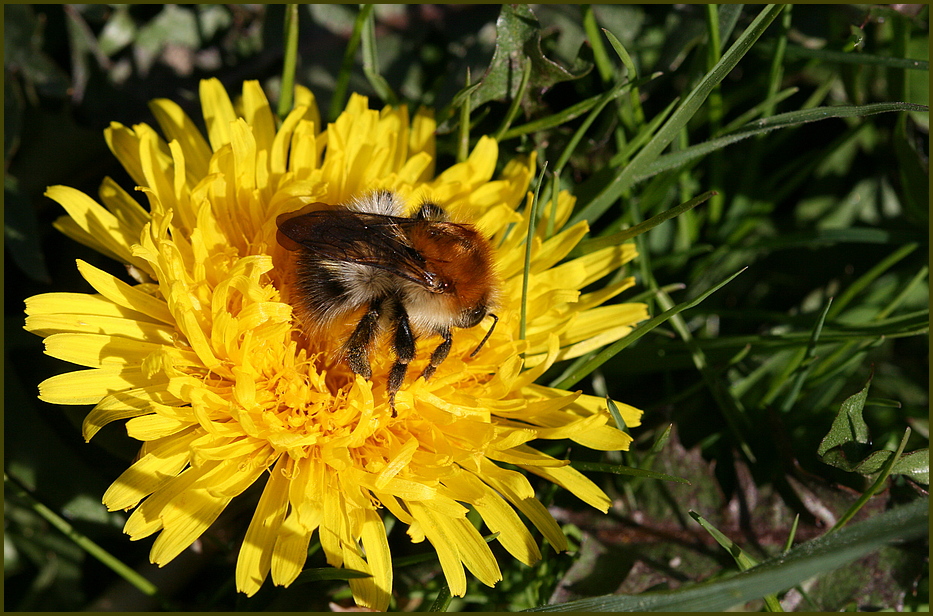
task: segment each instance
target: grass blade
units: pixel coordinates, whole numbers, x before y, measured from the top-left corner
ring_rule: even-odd
[[[581,611],[723,611],[768,594],[780,592],[815,576],[826,573],[895,541],[908,541],[928,534],[929,501],[922,498],[911,503],[883,513],[838,532],[809,541],[792,549],[782,556],[767,561],[749,570],[722,581],[701,584],[668,592],[644,593],[638,596],[609,595],[556,605],[539,607],[527,611],[554,612]]]
[[[348,97],[347,93],[356,51],[359,45],[364,27],[375,5],[363,5],[354,22],[353,30],[350,37],[339,69],[328,115],[329,121],[334,121],[343,109]]]
[[[547,165],[546,161],[539,176],[533,199],[529,219],[525,250],[522,287],[521,311],[520,324],[520,339],[524,340],[526,335],[527,313],[528,288],[530,273],[531,254],[533,246],[533,239],[538,215],[540,189],[544,182]]]
[[[285,11],[285,50],[280,94],[277,111],[278,116],[281,120],[288,114],[293,105],[295,75],[297,63],[298,31],[298,4],[288,4]]]
[[[143,594],[157,599],[165,606],[165,601],[154,584],[117,558],[112,555],[76,529],[68,522],[35,498],[13,478],[4,473],[4,484],[11,489],[15,495],[26,503],[40,516],[65,535],[82,549],[115,572]]]
[[[708,191],[684,203],[674,207],[630,228],[614,234],[584,241],[579,244],[579,248],[582,252],[586,253],[625,242],[677,216],[694,208],[707,200],[716,193]]]
[[[876,65],[892,68],[929,71],[929,62],[924,60],[881,56],[863,53],[851,53],[826,49],[813,50],[798,46],[786,46],[786,56],[790,59],[801,58],[822,60],[828,62],[867,65]]]
[[[574,372],[550,386],[560,389],[569,389],[619,352],[652,330],[665,322],[675,315],[685,310],[692,308],[700,303],[713,293],[730,282],[747,268],[743,268],[725,280],[705,292],[693,300],[679,304],[659,315],[639,325],[627,336],[607,347]]]
[[[361,40],[362,48],[363,71],[370,84],[384,103],[391,105],[398,105],[398,99],[386,80],[379,73],[378,56],[376,48],[375,31],[375,16],[373,11],[369,11],[363,27]]]
[[[820,107],[793,111],[755,121],[728,135],[697,144],[676,152],[660,156],[648,165],[633,178],[633,184],[642,181],[664,171],[676,168],[700,157],[752,136],[762,134],[776,129],[789,127],[831,118],[857,117],[896,111],[928,111],[928,107],[909,103],[894,102],[896,103],[879,103],[857,106]]]
[[[656,479],[681,483],[687,485],[691,485],[687,479],[641,468],[636,468],[618,464],[613,464],[589,462],[579,462],[573,461],[570,466],[581,471],[606,472],[620,475],[624,475],[652,479]]]
[[[636,177],[650,164],[655,161],[660,154],[676,137],[698,110],[716,85],[720,83],[746,53],[780,12],[783,6],[768,4],[710,72],[706,74],[654,137],[610,183],[593,199],[584,207],[577,211],[567,224],[571,226],[582,220],[596,221],[634,182]]]

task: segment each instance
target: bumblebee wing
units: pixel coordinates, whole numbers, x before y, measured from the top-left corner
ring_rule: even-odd
[[[437,287],[436,276],[425,269],[425,260],[412,245],[403,228],[416,222],[411,219],[345,210],[311,212],[279,222],[279,233],[321,259],[361,264],[382,269],[430,289]],[[288,249],[287,242],[279,242]]]

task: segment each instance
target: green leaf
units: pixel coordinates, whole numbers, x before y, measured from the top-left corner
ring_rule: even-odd
[[[533,236],[537,221],[538,213],[540,205],[539,197],[541,188],[545,180],[545,174],[548,163],[545,163],[540,173],[536,187],[529,217],[528,230],[525,245],[525,254],[523,271],[520,320],[520,339],[524,340],[526,335],[527,313],[527,306],[530,271],[531,255],[533,244]]]
[[[871,442],[869,429],[862,415],[871,382],[870,378],[864,388],[844,401],[832,424],[829,432],[822,440],[817,451],[824,463],[849,472],[870,475],[880,471],[894,453],[888,450],[868,452]],[[894,463],[890,474],[904,474],[925,485],[929,485],[929,449],[922,449],[905,454]]]
[[[57,98],[65,98],[71,85],[69,78],[43,50],[42,27],[32,7],[27,4],[4,4],[4,59],[5,69],[19,74],[42,94]]]
[[[136,45],[154,54],[168,44],[174,44],[189,49],[197,49],[200,44],[200,36],[197,19],[192,10],[169,4],[164,6],[161,12],[146,24],[140,27],[136,41]]]
[[[910,477],[919,483],[925,485],[929,485],[929,475],[930,457],[928,448],[922,449],[907,453],[900,457],[895,463],[890,474],[901,474]]]
[[[616,53],[622,63],[628,72],[629,80],[633,80],[637,78],[638,74],[634,63],[631,57],[620,41],[607,29],[603,29],[603,31]]]
[[[471,95],[471,111],[489,101],[506,101],[518,95],[520,86],[524,58],[530,58],[531,70],[527,91],[537,93],[536,98],[556,84],[580,78],[592,70],[592,65],[575,74],[570,72],[545,56],[541,49],[541,25],[527,4],[505,4],[497,20],[497,37],[494,55],[486,72],[477,84]],[[460,91],[451,105],[457,107],[464,93]],[[527,98],[524,102],[526,110],[535,102]]]
[[[605,398],[610,414],[615,422],[618,429],[623,431],[627,428],[626,424],[616,403],[608,395]]]
[[[797,546],[785,554],[725,580],[700,584],[672,591],[643,593],[639,595],[607,595],[556,605],[540,607],[527,611],[556,612],[581,611],[724,611],[769,594],[780,592],[816,576],[822,575],[895,541],[907,541],[926,535],[928,531],[929,501],[921,497],[912,503],[877,515],[867,520]]]
[[[129,5],[115,5],[114,9],[98,36],[98,43],[101,51],[108,56],[114,55],[132,42],[137,34],[137,27],[129,12]]]
[[[875,227],[852,227],[846,228],[815,229],[793,233],[787,233],[780,237],[769,238],[764,237],[757,240],[757,248],[784,249],[800,247],[814,247],[831,244],[842,243],[894,244],[923,241],[927,234],[917,232],[892,230]]]
[[[929,485],[929,449],[922,449],[905,454],[898,459],[892,467],[891,474],[900,474],[907,475],[923,485]],[[855,472],[866,475],[873,474],[881,470],[894,452],[887,450],[880,450],[872,453],[851,469]]]
[[[825,462],[845,469],[846,453],[850,454],[861,450],[869,441],[868,427],[861,415],[871,382],[870,378],[864,388],[859,392],[846,399],[841,406],[839,412],[834,420],[829,432],[823,439],[818,448],[817,452]],[[828,452],[835,449],[836,453],[827,457]],[[844,465],[839,466],[835,461]]]

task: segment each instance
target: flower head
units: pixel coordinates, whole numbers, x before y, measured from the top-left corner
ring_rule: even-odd
[[[565,439],[599,450],[628,449],[631,437],[614,427],[602,399],[534,384],[554,361],[579,356],[627,334],[647,314],[644,304],[602,304],[634,283],[627,278],[586,294],[580,291],[636,256],[632,245],[620,245],[564,261],[588,229],[581,222],[548,237],[547,228],[561,229],[573,209],[573,197],[561,192],[555,208],[546,207],[532,237],[525,339],[519,338],[523,274],[533,160],[511,160],[494,180],[498,143],[482,137],[467,160],[435,175],[434,119],[426,110],[410,118],[405,107],[370,110],[366,98],[354,95],[338,120],[323,127],[311,92],[299,88],[295,109],[278,125],[259,84],[247,81],[236,106],[217,80],[207,80],[200,89],[207,141],[175,103],[156,99],[151,106],[166,140],[144,123],[131,128],[115,123],[105,132],[109,146],[149,201],[148,211],[108,177],[100,187],[100,203],[74,189],[53,185],[46,193],[68,211],[55,225],[73,238],[128,265],[134,285],[79,260],[78,268],[95,293],[50,293],[28,298],[26,329],[45,337],[46,353],[87,368],[52,377],[40,384],[40,399],[57,404],[95,404],[82,426],[86,440],[110,422],[124,419],[130,436],[143,442],[138,459],[107,489],[103,501],[110,510],[133,509],[124,529],[134,540],[157,533],[150,560],[162,566],[192,544],[214,521],[230,501],[260,479],[266,482],[237,559],[237,589],[253,595],[270,573],[275,584],[289,585],[301,571],[315,530],[329,564],[367,571],[372,577],[349,581],[358,605],[385,610],[391,597],[392,565],[381,508],[405,524],[412,542],[427,540],[434,546],[453,595],[464,595],[465,567],[487,585],[501,578],[496,558],[466,514],[472,507],[506,550],[528,565],[541,556],[520,512],[560,551],[566,539],[523,474],[498,465],[505,462],[556,483],[603,512],[609,508],[609,498],[581,473],[527,444],[536,439]],[[472,355],[489,325],[456,330],[449,355],[428,381],[411,372],[390,409],[385,384],[394,359],[385,347],[372,352],[372,378],[364,379],[334,357],[347,331],[336,327],[309,337],[293,314],[289,254],[276,240],[276,218],[315,202],[336,205],[383,188],[396,193],[411,209],[427,197],[492,240],[499,279],[498,324],[481,351]],[[423,369],[437,340],[421,340],[412,366]],[[619,403],[626,424],[637,426],[641,411]]]

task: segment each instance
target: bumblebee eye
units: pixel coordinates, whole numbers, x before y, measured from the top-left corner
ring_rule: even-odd
[[[471,328],[478,324],[484,319],[487,314],[487,307],[483,304],[464,312],[461,317],[461,323],[460,327],[465,328]]]

